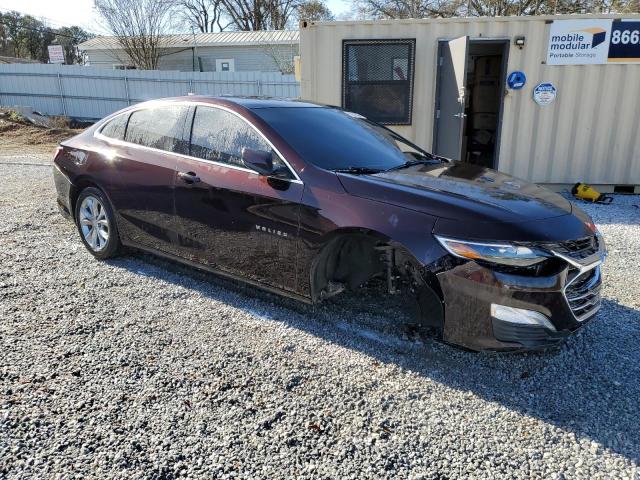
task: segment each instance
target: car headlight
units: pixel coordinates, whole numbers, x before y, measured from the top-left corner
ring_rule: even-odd
[[[543,261],[552,255],[542,250],[534,248],[506,243],[482,243],[442,237],[436,235],[436,238],[439,242],[448,252],[457,257],[473,260],[479,260],[487,262],[511,266],[527,267],[534,265]]]

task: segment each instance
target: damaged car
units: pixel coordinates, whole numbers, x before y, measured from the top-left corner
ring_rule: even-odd
[[[546,189],[490,169],[434,156],[390,129],[338,108],[296,101],[224,97],[190,96],[141,103],[114,113],[77,136],[62,143],[56,153],[54,175],[59,208],[74,221],[84,246],[99,260],[115,255],[127,245],[307,302],[320,302],[378,279],[388,295],[400,296],[416,308],[412,326],[421,333],[472,350],[524,350],[555,346],[592,319],[600,307],[601,265],[605,256],[605,243],[591,219],[568,200]]]

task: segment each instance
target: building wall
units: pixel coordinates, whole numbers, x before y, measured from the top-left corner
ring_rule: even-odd
[[[196,49],[198,57],[202,57],[203,71],[216,71],[216,59],[235,59],[235,71],[252,71],[275,72],[281,70],[276,58],[281,64],[288,61],[293,66],[293,57],[298,54],[298,45],[290,45],[239,46],[219,47],[203,46]],[[159,64],[159,70],[192,71],[193,59],[192,48],[185,49],[173,49],[163,51]],[[85,52],[89,66],[98,67],[113,68],[114,64],[126,63],[128,58],[123,51],[111,50],[89,50]]]
[[[566,16],[463,19],[433,19],[366,22],[345,22],[311,23],[301,27],[301,98],[336,105],[341,105],[342,39],[416,38],[416,55],[412,125],[392,128],[427,149],[432,147],[434,106],[437,70],[437,44],[439,39],[451,39],[465,35],[475,38],[511,39],[507,71],[522,70],[528,76],[524,90],[508,92],[504,100],[498,169],[519,177],[542,183],[570,184],[580,180],[596,184],[640,184],[640,109],[637,102],[640,97],[640,65],[593,65],[555,66],[545,65],[548,36],[548,20],[594,18],[589,16]],[[532,100],[532,90],[538,83],[552,81],[559,91],[553,104],[541,108]],[[526,36],[526,46],[521,50],[513,45],[513,37]],[[635,15],[623,15],[629,19]]]

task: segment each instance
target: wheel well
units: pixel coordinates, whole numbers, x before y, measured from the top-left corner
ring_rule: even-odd
[[[383,240],[364,233],[345,233],[335,237],[321,250],[314,263],[311,277],[312,297],[314,301],[321,299],[330,282],[336,282],[344,285],[348,288],[353,289],[366,282],[378,273],[384,273],[384,264],[380,259],[380,253],[375,247],[385,244]]]
[[[101,188],[93,182],[84,178],[75,181],[75,183],[71,186],[69,195],[70,197],[70,213],[72,217],[75,221],[75,217],[76,203],[78,198],[81,191],[88,187],[93,187],[99,189]]]
[[[314,303],[339,293],[345,289],[353,290],[375,277],[386,278],[388,294],[412,294],[417,298],[420,318],[417,323],[441,332],[444,321],[443,295],[438,281],[434,273],[423,267],[419,263],[404,247],[377,234],[368,232],[351,232],[337,235],[321,250],[312,267],[311,281],[312,299]]]

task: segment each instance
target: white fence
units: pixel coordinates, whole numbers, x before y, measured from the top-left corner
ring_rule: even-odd
[[[134,103],[157,98],[185,95],[189,93],[215,95],[262,96],[281,98],[299,98],[299,84],[292,75],[283,75],[279,73],[249,72],[173,72],[167,71],[113,70],[76,66],[33,64],[0,65],[0,106],[28,106],[39,112],[50,115],[63,115],[76,118],[97,119]]]

